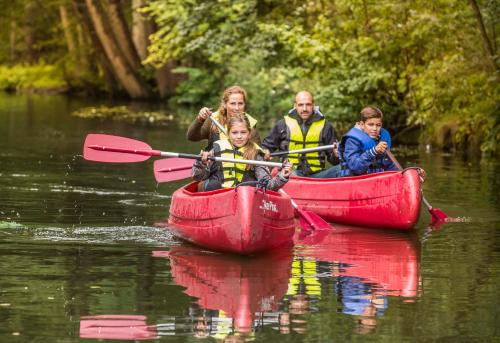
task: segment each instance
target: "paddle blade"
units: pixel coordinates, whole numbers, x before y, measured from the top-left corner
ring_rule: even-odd
[[[83,155],[86,160],[102,162],[120,163],[139,162],[147,160],[151,155],[147,154],[148,151],[152,151],[149,145],[140,141],[128,138],[118,136],[102,134],[88,134],[85,140]],[[120,151],[106,151],[107,148],[113,148]]]
[[[297,207],[297,212],[299,215],[299,221],[302,229],[307,230],[333,230],[332,226],[323,219],[320,216],[313,212],[304,210]]]
[[[431,213],[432,221],[433,223],[440,222],[444,222],[449,218],[441,209],[437,208],[428,208],[430,215]]]
[[[154,173],[156,181],[160,183],[165,182],[175,181],[191,177],[191,172],[194,161],[193,159],[179,158],[168,158],[166,159],[156,160],[154,163]]]

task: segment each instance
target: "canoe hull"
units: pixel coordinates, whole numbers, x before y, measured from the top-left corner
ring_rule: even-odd
[[[407,169],[403,171],[394,171],[351,177],[328,179],[319,179],[299,177],[294,177],[285,185],[284,189],[297,203],[302,208],[316,213],[328,221],[357,226],[405,230],[413,228],[416,224],[420,215],[421,193],[421,182],[416,169]]]
[[[192,183],[175,191],[172,197],[168,226],[174,229],[178,236],[197,245],[213,250],[230,252],[240,254],[251,254],[293,244],[293,236],[295,229],[294,214],[289,197],[280,194],[272,191],[263,192],[252,187],[245,186],[208,192],[195,192],[197,183]]]

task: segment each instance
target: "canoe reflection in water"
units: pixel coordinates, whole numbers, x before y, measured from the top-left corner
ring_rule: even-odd
[[[280,302],[287,292],[287,287],[290,276],[290,268],[292,260],[292,249],[282,249],[270,253],[249,257],[243,257],[204,251],[198,248],[185,245],[173,247],[167,252],[157,251],[152,254],[158,257],[167,257],[170,261],[171,273],[175,283],[186,288],[185,293],[196,298],[196,306],[191,306],[190,310],[194,325],[194,335],[200,337],[209,336],[226,341],[237,341],[253,336],[256,328],[269,324],[278,325],[278,311]]]
[[[299,234],[295,237],[296,247],[288,298],[300,295],[309,302],[309,310],[315,311],[315,304],[322,298],[333,298],[337,312],[355,316],[357,321],[357,332],[362,333],[374,332],[377,323],[376,316],[382,316],[389,305],[389,296],[403,297],[408,302],[413,301],[418,295],[420,251],[418,239],[415,234],[340,226],[336,224],[332,232],[316,232],[306,236]]]
[[[188,317],[163,317],[160,324],[149,325],[145,316],[104,316],[82,317],[80,323],[80,337],[104,339],[133,339],[142,340],[174,335],[186,335],[200,338],[208,337],[225,342],[241,342],[255,339],[255,334],[267,327],[282,334],[305,333],[312,313],[334,311],[339,314],[328,318],[347,315],[355,321],[355,330],[362,334],[369,334],[377,328],[377,316],[382,316],[396,295],[411,303],[418,295],[419,277],[419,246],[416,237],[404,233],[335,226],[333,231],[319,231],[304,237],[295,236],[295,249],[284,249],[265,254],[247,257],[209,252],[189,245],[174,246],[168,251],[153,251],[153,257],[168,258],[173,281],[184,288],[186,294],[195,298],[188,309]]]

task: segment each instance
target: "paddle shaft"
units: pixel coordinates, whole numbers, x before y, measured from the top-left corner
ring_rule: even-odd
[[[270,155],[274,157],[275,156],[279,156],[291,154],[296,154],[312,152],[321,151],[335,148],[338,144],[330,144],[332,145],[327,145],[310,148],[299,149],[297,150],[283,151],[271,153]]]
[[[403,170],[402,166],[399,163],[391,152],[387,148],[386,153],[387,155],[399,170]],[[433,208],[431,204],[426,200],[424,196],[422,196],[422,199],[424,203],[429,210],[432,210]]]
[[[212,113],[209,117],[218,129],[227,136],[227,132],[225,128],[217,121],[213,115]]]
[[[190,159],[201,160],[201,156],[200,155],[181,153],[168,152],[156,150],[150,149],[152,150],[134,149],[106,146],[94,145],[90,145],[88,148],[100,151],[116,152],[121,153],[128,153],[147,156],[175,157],[186,158]],[[214,161],[221,162],[239,163],[253,165],[258,165],[272,167],[281,167],[284,165],[281,163],[255,160],[235,159],[216,157],[209,157],[209,159]]]

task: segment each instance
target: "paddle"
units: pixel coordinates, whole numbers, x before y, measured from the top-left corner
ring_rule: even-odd
[[[449,217],[449,216],[444,213],[441,209],[432,207],[432,206],[426,199],[422,194],[422,199],[428,210],[431,216],[432,220],[433,223],[446,221]],[[399,170],[403,170],[402,166],[401,166],[392,153],[388,150],[385,151],[387,155]]]
[[[271,153],[270,155],[274,157],[275,156],[279,156],[291,154],[295,154],[312,152],[321,151],[325,150],[332,149],[337,145],[333,144],[330,144],[332,145],[327,145],[310,148],[298,149],[299,150],[282,151]]]
[[[289,195],[282,189],[280,189],[279,192],[290,197],[291,203],[294,208],[300,217],[299,220],[301,227],[305,230],[311,231],[312,230],[322,230],[331,229],[331,226],[323,219],[315,213],[301,209]],[[223,126],[211,115],[210,118],[220,131],[227,135],[227,132]],[[309,150],[307,149],[301,149],[304,150]]]
[[[192,167],[194,162],[192,159],[178,158],[167,158],[167,159],[154,160],[154,173],[156,181],[160,183],[174,181],[184,179],[191,177],[192,173]]]
[[[299,215],[299,221],[302,228],[309,231],[314,230],[323,230],[332,229],[331,225],[314,212],[304,210],[300,208],[292,198],[290,198],[292,206],[296,211]],[[280,189],[279,192],[285,195],[290,196],[282,189]]]
[[[188,159],[201,160],[201,155],[181,153],[169,152],[154,150],[146,143],[132,139],[118,136],[102,134],[88,134],[84,143],[84,152],[83,156],[87,160],[103,162],[127,163],[144,161],[148,159],[152,156],[171,157],[178,157]],[[240,163],[254,165],[262,165],[272,167],[282,167],[282,163],[264,161],[252,160],[235,159],[216,157],[210,157],[209,159],[214,161]],[[185,169],[187,165],[183,165],[181,169]],[[173,166],[178,170],[180,166]]]

